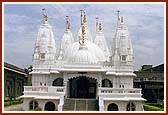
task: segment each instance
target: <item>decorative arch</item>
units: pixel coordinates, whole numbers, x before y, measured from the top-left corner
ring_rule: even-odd
[[[94,79],[98,81],[99,79],[98,75],[99,76],[97,73],[91,73],[83,72],[79,72],[77,73],[73,73],[64,75],[67,77],[65,78],[67,81],[71,79],[81,77],[79,76],[84,76],[89,78]]]
[[[60,78],[55,79],[52,84],[52,86],[63,86],[63,78],[58,77]]]
[[[80,78],[78,77],[84,77],[95,80],[96,81],[98,81],[98,78],[97,77],[93,75],[87,75],[89,74],[85,75],[81,76],[83,75],[76,76],[78,75],[74,74],[74,76],[68,76],[68,80]]]
[[[108,111],[118,111],[119,109],[118,110],[118,105],[114,103],[112,103],[108,105]]]
[[[55,111],[55,104],[52,102],[50,101],[46,103],[45,106],[44,110],[47,111]]]
[[[38,102],[36,100],[32,100],[31,102],[30,100],[29,106],[29,110],[35,110],[38,106]]]
[[[113,87],[113,85],[111,81],[108,79],[106,78],[102,80],[102,87]]]
[[[127,106],[126,110],[129,111],[135,111],[136,109],[136,107],[134,103],[133,102],[129,102],[127,105]]]

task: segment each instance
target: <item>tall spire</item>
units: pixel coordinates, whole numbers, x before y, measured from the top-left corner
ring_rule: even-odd
[[[70,27],[69,16],[66,16],[66,31],[69,31],[70,29]]]

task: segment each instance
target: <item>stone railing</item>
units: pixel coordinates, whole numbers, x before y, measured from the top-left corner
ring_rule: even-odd
[[[56,94],[65,94],[65,87],[63,86],[55,86],[57,87],[53,86],[24,86],[24,94],[27,93],[25,94],[29,93],[34,94],[39,93],[37,94],[41,93]]]
[[[99,90],[98,95],[101,96],[105,97],[118,98],[125,98],[123,97],[130,98],[128,97],[133,98],[140,98],[142,96],[141,91],[141,89],[135,88],[128,89],[124,88],[112,88],[103,87],[99,88]]]
[[[141,94],[141,89],[137,88],[125,89],[127,88],[110,88],[106,87],[102,87],[100,88],[99,89],[99,93],[137,93]]]

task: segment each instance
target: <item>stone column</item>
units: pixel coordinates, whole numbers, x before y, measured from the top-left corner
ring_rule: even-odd
[[[60,102],[58,106],[58,111],[62,111],[63,110],[64,100],[64,96],[60,96]]]
[[[104,111],[104,102],[103,97],[99,96],[99,111]]]

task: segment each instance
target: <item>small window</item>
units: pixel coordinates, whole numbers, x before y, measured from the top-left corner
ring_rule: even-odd
[[[41,53],[40,56],[43,61],[45,58],[45,53]]]
[[[29,105],[29,110],[35,110],[38,106],[38,105],[37,101],[34,100],[30,102]]]
[[[122,55],[121,58],[122,61],[126,61],[126,55]]]
[[[42,82],[40,82],[40,86],[42,86]]]
[[[127,111],[135,111],[136,110],[136,106],[135,105],[133,102],[129,102],[127,105]]]
[[[123,34],[120,36],[120,39],[125,39],[127,37],[123,35],[125,34],[121,33]]]

